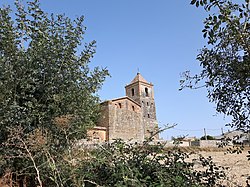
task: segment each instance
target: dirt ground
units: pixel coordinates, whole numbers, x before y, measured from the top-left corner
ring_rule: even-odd
[[[250,176],[250,160],[249,162],[246,156],[248,155],[248,150],[244,150],[243,153],[239,154],[233,153],[235,154],[227,154],[226,155],[224,151],[211,151],[213,152],[207,151],[201,151],[198,153],[205,157],[211,156],[212,157],[214,162],[218,165],[226,167],[230,167],[229,168],[226,172],[228,177],[228,180],[224,182],[225,185],[229,187],[237,186],[238,187],[242,186],[246,186],[247,175],[248,176]]]

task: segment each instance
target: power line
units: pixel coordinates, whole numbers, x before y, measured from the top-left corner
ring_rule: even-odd
[[[194,131],[198,132],[199,131],[203,131],[204,129],[182,129],[176,128],[172,128],[172,129],[180,131]],[[206,129],[208,131],[219,131],[222,129],[220,128],[216,129]]]
[[[172,128],[172,129],[180,131],[203,131],[199,129],[200,130],[196,129],[198,130],[190,129],[184,129]]]

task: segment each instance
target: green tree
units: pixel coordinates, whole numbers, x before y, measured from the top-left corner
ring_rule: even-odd
[[[201,140],[214,140],[214,137],[209,135],[205,136],[207,137],[203,136],[199,139]]]
[[[16,10],[13,16],[10,7],[4,7],[0,8],[0,120],[0,158],[4,159],[4,164],[0,169],[3,174],[5,168],[12,169],[18,176],[22,173],[28,173],[32,176],[40,173],[34,170],[38,168],[36,164],[42,165],[45,162],[51,161],[48,156],[50,154],[57,160],[61,160],[63,153],[67,150],[70,154],[70,147],[77,140],[84,137],[86,129],[94,125],[98,116],[99,107],[99,99],[96,93],[100,88],[108,73],[107,69],[96,67],[90,70],[89,63],[95,52],[96,42],[83,43],[83,36],[86,30],[83,25],[84,17],[79,17],[73,20],[63,15],[49,15],[40,8],[39,0],[33,0],[26,3],[19,1],[15,2]],[[34,135],[41,134],[41,141]],[[39,149],[32,146],[37,145]],[[40,186],[42,181],[38,181]],[[42,144],[40,148],[38,144]],[[44,145],[47,149],[43,149]]]
[[[242,0],[235,3],[230,0],[192,0],[190,3],[198,7],[201,6],[209,15],[204,21],[203,35],[207,42],[207,46],[203,47],[197,57],[200,63],[202,70],[200,74],[191,77],[190,72],[184,72],[184,78],[181,82],[182,89],[185,87],[196,88],[201,86],[197,83],[204,83],[202,86],[206,87],[208,91],[208,97],[211,102],[215,102],[217,111],[226,115],[232,116],[232,121],[231,126],[247,131],[250,130],[250,59],[250,25],[249,21],[250,17],[249,0]]]

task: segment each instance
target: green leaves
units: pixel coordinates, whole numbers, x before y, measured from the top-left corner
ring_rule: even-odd
[[[249,131],[250,127],[250,102],[249,98],[250,92],[250,63],[249,59],[250,50],[249,46],[250,40],[250,31],[248,26],[250,18],[249,1],[243,1],[240,3],[235,3],[229,0],[221,0],[199,1],[192,0],[190,4],[198,6],[203,6],[204,10],[209,13],[208,17],[204,20],[204,29],[202,30],[203,36],[206,40],[208,45],[203,48],[197,58],[200,62],[201,67],[203,68],[200,75],[186,77],[182,85],[193,88],[196,86],[189,83],[193,83],[197,84],[200,80],[206,80],[204,85],[208,91],[208,97],[211,102],[215,102],[217,106],[216,110],[221,113],[232,116],[233,120],[230,126]]]
[[[203,6],[206,4],[207,4],[207,0],[193,0],[189,3],[192,5],[195,5],[196,7]]]
[[[192,0],[190,4],[192,5],[196,3],[197,0]]]
[[[97,185],[104,186],[148,186],[152,187],[161,186],[177,187],[186,186],[215,186],[219,180],[225,178],[225,174],[220,166],[216,166],[213,162],[211,158],[200,157],[198,162],[204,166],[204,171],[196,171],[194,168],[194,163],[185,161],[189,158],[190,153],[183,152],[177,148],[170,149],[164,148],[164,144],[153,145],[149,142],[145,142],[142,144],[129,144],[119,140],[115,140],[113,143],[98,147],[90,153],[88,163],[83,162],[79,170],[77,175],[83,177],[85,181],[94,181]]]
[[[83,24],[84,17],[81,17],[73,21],[63,15],[53,16],[50,17],[40,9],[39,1],[32,1],[27,4],[27,10],[18,2],[16,2],[17,10],[16,19],[12,21],[9,15],[10,10],[5,8],[1,8],[1,23],[0,27],[1,41],[1,57],[0,61],[1,71],[0,78],[2,85],[2,97],[1,104],[5,102],[6,110],[4,115],[0,117],[7,119],[8,109],[14,102],[20,107],[24,109],[26,114],[26,121],[34,121],[28,125],[36,127],[41,125],[50,126],[48,117],[52,119],[58,116],[68,114],[74,114],[81,118],[85,118],[89,115],[95,113],[98,98],[94,95],[101,85],[108,73],[106,69],[99,68],[93,71],[89,69],[88,65],[95,52],[95,42],[86,45],[84,50],[78,55],[77,47],[81,44],[85,28]],[[92,124],[95,122],[87,121],[82,121],[78,123]],[[58,95],[60,99],[54,100],[54,95]],[[7,103],[6,96],[7,93],[9,98]],[[36,120],[37,116],[40,116],[40,120]],[[86,107],[86,99],[89,103]]]
[[[192,0],[190,4],[193,5],[195,4],[196,7],[199,7],[200,4],[202,7],[203,3],[204,2],[196,0]]]
[[[27,139],[27,134],[33,134],[37,129],[41,129],[42,136],[48,138],[46,150],[54,157],[62,159],[63,154],[71,147],[76,140],[83,138],[86,134],[86,129],[94,125],[98,117],[99,111],[99,99],[96,93],[101,87],[108,73],[107,69],[99,67],[90,68],[89,64],[95,53],[96,44],[95,41],[86,44],[82,51],[78,51],[83,41],[83,35],[85,34],[84,17],[80,17],[75,20],[72,20],[64,15],[49,15],[40,8],[40,4],[38,0],[26,2],[20,1],[16,1],[15,5],[17,10],[14,16],[10,16],[11,12],[10,8],[1,8],[0,11],[0,119],[0,143],[1,145],[13,138],[6,128],[14,129],[19,128],[23,129],[23,134],[20,135],[20,140],[30,143]],[[12,168],[14,172],[21,174],[26,170],[23,168],[30,168],[29,173],[35,173],[32,163],[43,164],[44,160],[48,161],[45,153],[39,152],[31,163],[25,155],[28,153],[13,146],[8,146],[4,148],[0,146],[0,157],[4,156],[10,158],[7,163],[7,168]],[[14,153],[20,153],[17,168],[16,161],[11,159]],[[58,118],[61,119],[67,118],[67,124],[56,123]],[[41,167],[41,172],[46,173],[51,169],[48,169],[44,172],[44,167]],[[26,150],[32,151],[29,146]]]

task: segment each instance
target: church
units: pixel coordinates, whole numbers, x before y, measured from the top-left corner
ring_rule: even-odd
[[[90,141],[97,142],[104,142],[111,141],[115,139],[119,139],[141,142],[145,140],[145,139],[154,135],[154,141],[159,139],[159,134],[155,134],[158,130],[158,125],[156,117],[156,109],[155,105],[153,84],[145,80],[139,72],[135,77],[131,82],[131,83],[125,86],[126,96],[105,101],[101,103],[101,112],[100,117],[96,126],[87,132],[88,138]]]

